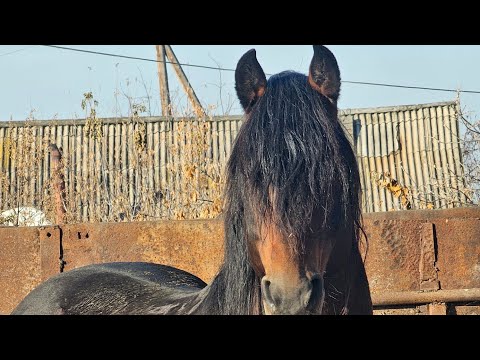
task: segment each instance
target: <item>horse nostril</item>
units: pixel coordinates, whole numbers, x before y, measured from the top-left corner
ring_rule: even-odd
[[[261,293],[262,291],[264,301],[273,309],[275,309],[276,305],[272,295],[271,292],[271,282],[265,277],[263,277],[261,283]]]
[[[324,290],[323,277],[319,274],[314,274],[310,280],[310,291],[308,292],[309,296],[306,302],[306,308],[310,311],[314,311],[323,301],[324,294]]]

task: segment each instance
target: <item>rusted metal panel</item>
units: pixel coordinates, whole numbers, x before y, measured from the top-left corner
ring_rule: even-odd
[[[407,220],[402,221],[383,219],[374,219],[366,218],[364,222],[366,232],[368,239],[368,250],[365,264],[370,286],[372,292],[387,291],[404,291],[419,290],[419,277],[418,272],[420,260],[420,238],[422,230],[422,222]]]
[[[370,283],[372,292],[395,291],[414,291],[422,289],[419,280],[421,276],[435,278],[432,267],[428,266],[421,271],[427,271],[422,275],[420,271],[420,259],[434,265],[437,272],[439,286],[443,289],[480,288],[480,208],[476,207],[443,210],[391,212],[364,214],[364,226],[368,237],[369,247],[366,263],[366,268]],[[426,251],[422,246],[422,240],[428,238]],[[436,249],[432,249],[432,240],[431,236],[435,237]],[[430,226],[434,226],[434,232],[430,232]],[[425,255],[431,260],[426,261]]]
[[[475,288],[480,288],[480,215],[477,211],[477,216],[473,218],[450,218],[440,219],[435,222],[438,247],[438,259],[437,264],[439,271],[439,278],[442,289]]]
[[[5,314],[10,313],[20,300],[24,297],[37,285],[41,282],[40,249],[40,241],[38,228],[30,227],[15,228],[9,227],[0,227],[0,314]]]
[[[223,255],[223,223],[219,221],[167,221],[149,222],[66,225],[62,242],[63,248],[63,259],[66,263],[64,271],[89,264],[122,261],[141,261],[159,263],[177,267],[183,270],[193,273],[209,283],[218,271]]]
[[[60,259],[61,231],[60,226],[50,226],[46,227],[39,227],[40,253],[40,260],[41,280],[44,281],[50,277],[60,272]]]

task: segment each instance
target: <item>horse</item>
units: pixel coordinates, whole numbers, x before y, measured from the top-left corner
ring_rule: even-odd
[[[12,314],[230,314],[239,315],[272,314],[373,314],[368,281],[360,248],[361,220],[360,182],[356,158],[338,118],[337,102],[340,94],[340,71],[335,56],[324,46],[316,45],[307,75],[286,70],[267,79],[253,49],[245,53],[238,62],[235,72],[235,90],[245,114],[245,120],[234,143],[226,169],[226,183],[224,197],[224,260],[216,276],[208,285],[196,276],[175,268],[157,264],[132,262],[89,265],[56,275],[37,287],[18,305]]]

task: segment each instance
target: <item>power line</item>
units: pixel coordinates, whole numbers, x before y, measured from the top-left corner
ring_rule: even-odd
[[[27,47],[16,50],[11,52],[0,54],[0,57],[16,53],[22,51],[23,51],[32,47],[37,46],[35,45],[30,45],[32,46],[27,46]]]
[[[342,80],[343,83],[359,84],[366,85],[378,86],[389,87],[401,88],[412,89],[429,90],[434,91],[455,92],[471,93],[480,94],[480,91],[468,90],[458,90],[452,89],[438,88],[424,87],[414,86],[398,85],[379,83],[364,82],[350,81],[346,81]]]
[[[441,88],[426,87],[414,86],[380,83],[368,82],[352,81],[342,80],[343,83],[357,84],[360,85],[375,86],[399,88],[423,90],[435,91],[468,93],[475,94],[480,94],[480,91],[474,90],[465,90]],[[137,57],[94,51],[90,50],[78,49],[60,46],[52,45],[43,45],[43,46],[79,52],[113,57],[144,61],[159,63],[164,61],[159,60]],[[182,63],[176,63],[168,61],[164,63],[175,64],[183,66],[215,70],[230,71],[234,73],[235,69],[216,67],[202,65]],[[269,76],[273,74],[266,73]]]
[[[61,49],[74,51],[93,54],[113,57],[124,58],[128,59],[145,61],[158,63],[158,62],[162,63],[164,61],[145,58],[129,56],[124,55],[107,53],[88,50],[78,49],[66,47],[51,45],[43,45],[43,46]],[[182,66],[186,66],[200,68],[229,71],[236,71],[233,69],[225,69],[223,68],[192,64],[178,63],[167,61],[165,63],[181,65]]]

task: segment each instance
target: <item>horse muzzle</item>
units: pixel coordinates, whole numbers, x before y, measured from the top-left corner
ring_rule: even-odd
[[[319,273],[314,275],[300,279],[294,282],[288,281],[281,279],[270,278],[267,276],[262,277],[261,285],[262,301],[265,315],[297,315],[320,314],[322,309],[325,295],[323,278]]]

